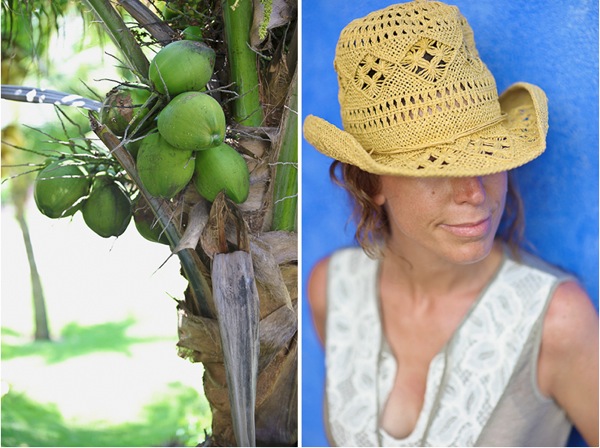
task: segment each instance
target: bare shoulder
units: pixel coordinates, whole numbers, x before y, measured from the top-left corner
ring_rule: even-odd
[[[555,291],[548,308],[544,323],[543,343],[552,354],[558,356],[569,356],[575,348],[578,353],[598,340],[598,315],[589,297],[579,284],[573,281],[569,281],[559,285]]]
[[[551,397],[563,408],[590,446],[597,446],[598,442],[598,315],[587,293],[576,282],[570,281],[562,284],[557,288],[551,300],[544,321],[538,376],[540,388],[544,394]]]
[[[308,280],[307,291],[307,295],[315,328],[321,342],[324,343],[325,335],[325,325],[327,305],[327,275],[330,257],[326,257],[317,262],[312,269]]]

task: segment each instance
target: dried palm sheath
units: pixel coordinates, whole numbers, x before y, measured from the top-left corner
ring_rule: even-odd
[[[233,381],[228,378],[222,340],[229,340],[222,333],[234,330],[234,339],[245,333],[247,340],[233,351],[244,345],[249,353],[254,352],[252,322],[254,312],[258,312],[258,342],[260,347],[257,367],[256,392],[254,417],[256,446],[294,446],[297,442],[297,266],[296,235],[289,232],[267,232],[258,237],[250,235],[247,255],[240,254],[236,251],[225,254],[218,254],[215,234],[219,234],[226,230],[228,242],[236,241],[236,231],[230,223],[224,228],[218,199],[210,210],[211,216],[204,219],[200,247],[213,258],[212,283],[214,303],[209,304],[212,316],[201,315],[189,300],[179,303],[179,355],[185,358],[204,365],[204,390],[213,412],[212,434],[208,443],[212,446],[250,446],[252,441],[239,441],[236,433],[244,430],[233,423],[243,421],[247,431],[252,415],[232,417],[229,385]],[[226,311],[229,322],[215,318],[222,315],[219,288],[232,289],[235,279],[247,281],[253,275],[260,303],[244,298],[246,309],[233,299],[235,311]],[[237,374],[251,383],[252,375],[247,372]],[[246,285],[236,287],[240,291],[253,289]],[[240,332],[242,324],[244,320],[248,328]],[[253,399],[245,396],[246,406]],[[231,360],[228,368],[232,371]]]
[[[217,310],[219,329],[221,336],[224,360],[226,366],[229,401],[232,405],[232,415],[234,434],[239,446],[255,446],[254,412],[259,348],[258,330],[259,320],[259,298],[255,283],[251,257],[248,252],[239,250],[231,253],[214,254],[212,269],[213,297]]]

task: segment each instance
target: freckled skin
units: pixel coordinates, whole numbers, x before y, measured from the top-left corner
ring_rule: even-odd
[[[467,264],[479,261],[490,253],[504,208],[507,188],[507,174],[504,172],[486,176],[457,178],[416,178],[397,176],[381,176],[381,191],[374,198],[376,203],[385,207],[389,217],[391,229],[391,237],[387,245],[404,253],[422,253],[454,263]],[[482,234],[470,237],[458,236],[451,231],[455,226],[467,223],[476,223],[489,218],[489,223]]]

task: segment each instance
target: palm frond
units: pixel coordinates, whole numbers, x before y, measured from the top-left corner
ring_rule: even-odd
[[[101,102],[73,94],[40,88],[10,85],[2,85],[0,95],[1,98],[14,101],[44,104],[50,104],[62,106],[69,106],[78,107],[98,112],[102,106]]]

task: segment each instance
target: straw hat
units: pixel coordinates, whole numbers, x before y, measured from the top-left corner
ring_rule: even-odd
[[[479,57],[474,41],[472,29],[456,7],[441,2],[416,1],[391,6],[353,21],[343,29],[338,42],[334,63],[339,83],[339,99],[344,130],[312,115],[307,117],[304,124],[304,136],[313,146],[326,155],[372,173],[423,177],[434,176],[478,176],[509,170],[532,160],[544,151],[548,122],[546,95],[539,87],[526,83],[513,84],[499,98],[493,76]]]

